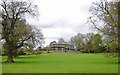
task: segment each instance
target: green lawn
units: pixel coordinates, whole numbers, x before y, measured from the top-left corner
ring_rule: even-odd
[[[2,71],[2,57],[0,55],[0,75],[1,75]]]
[[[15,59],[16,63],[2,63],[2,72],[5,73],[116,73],[118,72],[118,68],[117,59],[109,58],[105,57],[105,55],[103,54],[42,54],[37,56],[35,55],[29,55],[21,56]],[[5,61],[6,57],[3,57],[3,61]]]

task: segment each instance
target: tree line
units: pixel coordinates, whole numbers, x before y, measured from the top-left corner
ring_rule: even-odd
[[[91,33],[84,34],[80,33],[79,33],[75,36],[71,37],[69,42],[73,45],[74,45],[74,46],[76,50],[81,52],[84,53],[96,53],[105,52],[107,47],[106,46],[103,42],[104,39],[105,41],[105,39],[101,37],[103,36],[98,33],[97,34]]]

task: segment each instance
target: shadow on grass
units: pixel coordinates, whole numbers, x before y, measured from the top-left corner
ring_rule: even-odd
[[[16,62],[16,61],[12,63],[9,63],[5,61],[3,61],[2,64],[9,64],[20,63],[30,63],[28,62]]]
[[[8,63],[4,61],[2,61],[2,64],[20,64],[24,63],[25,64],[29,64],[34,63],[32,64],[43,63],[52,63],[50,62],[38,61],[17,61],[17,60],[13,63]],[[118,62],[98,62],[95,64],[99,64],[97,65],[101,64],[105,65],[106,64],[116,64],[117,66]],[[59,64],[61,64],[60,62]]]
[[[43,63],[41,62],[25,62],[19,61],[21,62],[17,61],[13,62],[15,63],[8,63],[4,61],[4,62],[1,63],[4,64],[20,64],[24,63],[28,64],[35,63]]]
[[[35,58],[33,57],[27,56],[25,57],[17,57],[13,59],[24,59]]]
[[[21,63],[25,64],[29,64],[34,63],[35,64],[40,63],[44,63],[46,62],[38,61],[21,61],[15,60],[15,61],[11,63],[5,62],[7,61],[2,61],[2,64],[23,64]]]
[[[103,62],[103,64],[118,64],[117,60],[116,62]]]

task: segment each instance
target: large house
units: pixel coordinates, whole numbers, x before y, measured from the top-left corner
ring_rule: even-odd
[[[64,51],[69,50],[74,50],[74,46],[68,43],[64,42],[58,42],[58,43],[55,41],[54,41],[50,43],[49,48],[51,50],[66,50]]]

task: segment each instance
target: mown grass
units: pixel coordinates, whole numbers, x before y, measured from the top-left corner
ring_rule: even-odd
[[[118,68],[117,59],[109,58],[105,57],[105,55],[103,54],[42,54],[37,56],[35,55],[27,55],[21,56],[17,58],[15,58],[15,62],[17,63],[2,63],[2,72],[5,73],[118,73]],[[6,57],[3,57],[3,62],[5,61]]]
[[[0,75],[1,75],[2,71],[2,56],[0,56]]]

